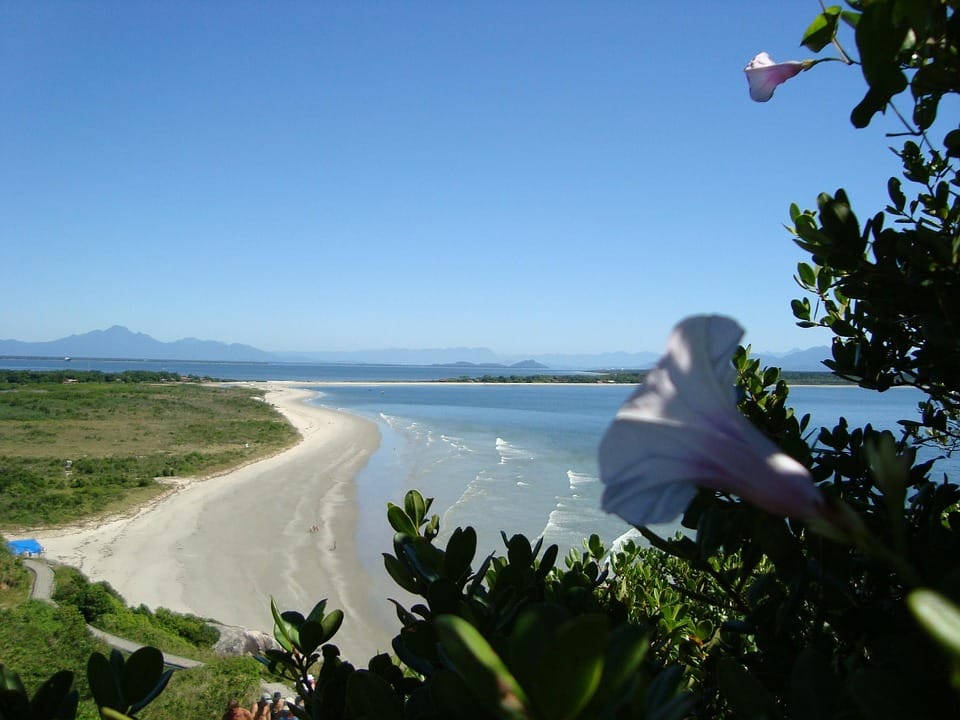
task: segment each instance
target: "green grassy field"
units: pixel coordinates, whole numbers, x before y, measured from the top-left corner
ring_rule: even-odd
[[[211,474],[268,455],[295,443],[297,432],[250,388],[191,383],[42,383],[0,385],[0,529],[63,523],[140,504],[164,490],[157,478]]]
[[[198,383],[82,382],[65,384],[42,375],[23,382],[0,382],[0,529],[66,522],[135,506],[164,490],[157,478],[211,474],[276,452],[295,443],[298,433],[251,389]],[[188,716],[218,717],[228,697],[237,696],[248,705],[258,693],[262,667],[251,658],[216,658],[210,647],[217,635],[203,620],[159,609],[131,608],[104,583],[90,583],[76,570],[61,567],[56,578],[58,607],[27,598],[33,577],[0,541],[0,663],[18,672],[31,694],[58,669],[71,669],[81,697],[78,720],[95,720],[98,716],[86,683],[86,664],[91,651],[109,652],[85,630],[87,621],[123,637],[206,662],[204,667],[176,672],[165,693],[143,713],[154,720],[176,720]]]

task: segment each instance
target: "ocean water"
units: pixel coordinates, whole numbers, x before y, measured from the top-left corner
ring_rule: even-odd
[[[387,500],[400,504],[407,489],[415,488],[435,500],[432,510],[441,516],[441,542],[456,526],[473,525],[479,534],[478,555],[503,547],[500,530],[558,544],[563,555],[569,548],[580,548],[584,537],[597,532],[607,546],[632,531],[625,522],[600,510],[601,484],[598,477],[596,454],[601,435],[633,388],[621,385],[539,385],[353,384],[316,386],[318,404],[363,416],[377,423],[383,443],[358,478],[362,562],[370,573],[382,572],[381,552],[390,552],[392,533],[385,518]],[[895,429],[897,420],[915,416],[921,393],[906,388],[876,394],[853,387],[797,387],[791,389],[791,402],[799,414],[811,413],[811,427],[833,426],[842,415],[854,426],[870,423],[877,428]],[[939,471],[957,473],[957,459],[948,459],[938,465]],[[676,524],[654,529],[672,535]]]

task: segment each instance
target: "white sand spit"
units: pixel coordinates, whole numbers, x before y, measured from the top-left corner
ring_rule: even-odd
[[[328,598],[328,611],[337,607],[345,612],[345,623],[333,641],[346,659],[362,667],[375,652],[388,650],[392,633],[371,609],[370,585],[358,562],[355,476],[380,444],[375,424],[348,414],[327,410],[304,402],[314,393],[289,383],[245,383],[267,390],[266,401],[277,407],[301,433],[303,439],[291,449],[217,477],[178,484],[173,492],[130,517],[108,520],[93,527],[63,528],[38,533],[48,558],[81,568],[93,581],[107,580],[131,604],[163,607],[270,632],[273,626],[268,602],[273,595],[279,608],[308,612],[317,600]]]

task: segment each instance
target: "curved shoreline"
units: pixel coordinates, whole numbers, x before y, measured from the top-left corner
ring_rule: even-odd
[[[333,641],[346,659],[363,664],[378,651],[388,650],[392,633],[371,609],[370,583],[359,563],[355,477],[379,445],[379,432],[374,422],[307,403],[317,393],[283,382],[248,382],[239,384],[268,391],[265,397],[300,432],[302,440],[288,450],[205,480],[184,482],[173,492],[128,517],[109,519],[96,527],[60,528],[37,532],[47,557],[80,568],[93,581],[107,580],[132,605],[144,604],[211,618],[229,624],[271,632],[270,598],[281,608],[308,613],[316,602],[326,597],[329,609],[342,609],[346,619]]]

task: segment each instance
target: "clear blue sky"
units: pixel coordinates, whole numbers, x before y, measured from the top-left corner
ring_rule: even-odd
[[[883,136],[889,120],[855,132],[847,119],[863,88],[859,70],[828,62],[788,82],[766,105],[750,102],[742,68],[761,49],[778,60],[810,58],[798,39],[819,8],[815,0],[628,2],[71,2],[12,0],[0,5],[0,338],[40,341],[120,324],[167,342],[187,336],[250,344],[273,351],[484,346],[504,354],[660,350],[674,321],[693,312],[724,312],[741,320],[755,349],[777,351],[826,343],[828,337],[795,328],[788,303],[800,294],[791,278],[802,255],[785,230],[790,202],[812,208],[817,193],[845,186],[864,217],[883,207],[886,178],[898,168]]]

